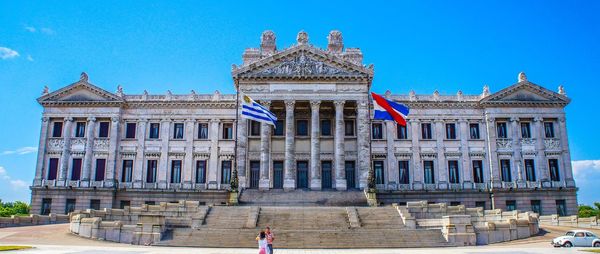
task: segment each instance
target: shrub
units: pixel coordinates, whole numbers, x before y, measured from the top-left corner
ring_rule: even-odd
[[[5,203],[0,200],[0,217],[8,217],[12,215],[28,215],[30,211],[30,207],[27,203],[19,201],[13,202],[7,202]]]
[[[600,216],[600,203],[597,203],[597,202],[593,204],[597,207],[594,207],[586,205],[580,205],[578,208],[578,216],[581,218],[585,218],[589,217]]]

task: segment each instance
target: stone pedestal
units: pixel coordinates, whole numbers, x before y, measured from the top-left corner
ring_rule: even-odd
[[[260,179],[259,182],[259,189],[262,190],[269,190],[270,188],[270,183],[269,179]]]
[[[310,185],[310,189],[313,190],[321,190],[322,188],[322,180],[320,179],[311,179]]]
[[[284,179],[284,181],[283,186],[284,190],[291,190],[296,189],[296,186],[295,179]]]
[[[347,190],[347,183],[346,179],[338,179],[340,178],[336,179],[336,189],[342,191]]]

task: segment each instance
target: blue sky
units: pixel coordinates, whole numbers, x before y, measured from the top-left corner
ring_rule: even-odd
[[[145,88],[151,93],[163,93],[170,89],[175,93],[188,93],[191,89],[208,94],[217,89],[225,93],[234,93],[230,74],[231,64],[239,64],[244,47],[258,47],[261,31],[271,29],[276,33],[278,48],[284,48],[294,44],[297,31],[306,30],[313,44],[325,48],[327,33],[333,29],[341,30],[346,47],[360,47],[364,54],[364,61],[375,65],[374,92],[383,92],[388,89],[396,93],[407,93],[413,88],[417,93],[430,94],[437,89],[443,94],[455,94],[459,89],[468,94],[480,94],[483,84],[488,84],[493,92],[515,83],[519,71],[526,71],[530,81],[554,90],[562,83],[573,102],[566,108],[570,142],[580,202],[600,201],[600,150],[595,147],[600,142],[599,121],[597,116],[600,61],[600,1],[375,1],[361,2],[339,1],[267,1],[261,2],[239,1],[104,1],[100,4],[89,1],[0,1],[0,116],[4,123],[0,127],[0,199],[29,201],[30,192],[27,187],[33,179],[42,108],[35,101],[46,84],[53,91],[77,80],[81,71],[87,71],[91,82],[110,91],[115,91],[117,84],[122,84],[126,93],[141,93]]]

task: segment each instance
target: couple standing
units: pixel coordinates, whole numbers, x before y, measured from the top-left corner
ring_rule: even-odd
[[[273,245],[272,245],[275,238],[269,227],[267,226],[265,231],[261,231],[257,237],[256,240],[258,241],[259,253],[260,254],[273,254]]]

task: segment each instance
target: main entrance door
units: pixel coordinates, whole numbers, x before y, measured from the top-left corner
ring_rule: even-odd
[[[352,189],[356,188],[355,177],[355,162],[353,161],[346,161],[345,164],[345,174],[347,183],[347,187],[348,189]]]
[[[308,188],[308,162],[306,161],[298,161],[297,164],[297,188],[300,189],[304,189]]]
[[[260,172],[260,162],[258,161],[251,161],[250,164],[250,188],[255,189],[257,189],[259,186]]]
[[[322,189],[331,189],[332,187],[332,165],[331,161],[322,161],[321,163],[322,177]]]
[[[284,165],[283,161],[274,161],[273,164],[273,177],[274,175],[273,184],[273,188],[276,189],[282,189],[283,187],[283,171]]]

